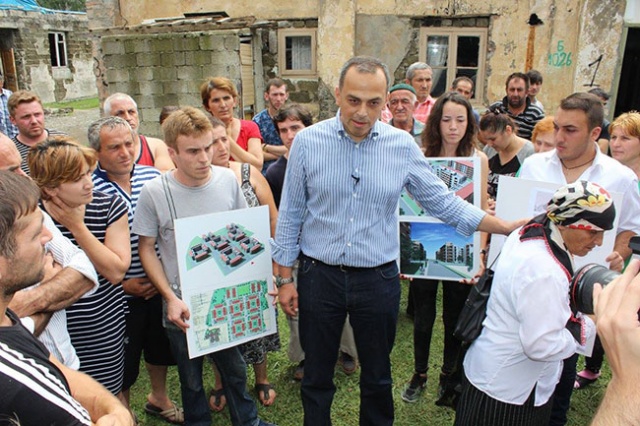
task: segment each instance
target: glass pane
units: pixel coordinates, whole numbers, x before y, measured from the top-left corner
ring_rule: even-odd
[[[471,67],[477,67],[479,59],[480,38],[477,36],[459,36],[458,38],[456,66]]]
[[[476,89],[475,91],[477,81],[478,69],[472,69],[466,68],[468,69],[456,69],[456,78],[459,77],[464,76],[468,77],[473,81],[474,87],[474,93],[471,99],[475,99],[477,98]]]
[[[432,97],[436,98],[443,94],[444,92],[448,90],[447,83],[447,69],[433,69],[433,83],[431,93]]]
[[[311,46],[312,36],[286,36],[286,51],[285,55],[286,67],[287,70],[312,70]]]
[[[448,53],[449,47],[449,36],[427,36],[427,57],[426,62],[432,67],[447,66]]]

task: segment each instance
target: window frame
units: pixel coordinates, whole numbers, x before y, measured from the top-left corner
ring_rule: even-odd
[[[68,48],[66,40],[66,33],[61,31],[51,31],[47,34],[49,35],[50,52],[50,56],[51,64],[52,68],[68,68]],[[53,52],[55,51],[57,66],[53,60]],[[54,44],[55,45],[51,46],[51,35],[54,39]],[[60,52],[60,42],[62,42],[62,48],[63,52]],[[62,64],[61,58],[65,62]]]
[[[278,63],[281,76],[296,77],[313,77],[317,76],[317,58],[316,54],[317,48],[317,28],[300,28],[290,29],[287,28],[278,30]],[[311,37],[311,69],[307,70],[301,69],[287,69],[286,64],[286,42],[288,37],[301,37],[299,36]]]
[[[456,76],[456,71],[458,68],[465,69],[472,69],[477,68],[477,76],[475,80],[474,91],[474,96],[471,100],[472,105],[482,105],[486,80],[485,67],[486,69],[487,45],[488,29],[481,27],[420,27],[419,55],[419,60],[423,62],[427,62],[427,42],[429,36],[445,36],[449,37],[449,48],[446,67],[447,71],[446,91],[450,88]],[[456,58],[458,42],[459,36],[475,36],[479,37],[478,67],[457,67]]]

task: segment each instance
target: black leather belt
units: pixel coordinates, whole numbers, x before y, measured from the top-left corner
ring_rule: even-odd
[[[391,261],[381,265],[370,267],[355,267],[347,265],[342,264],[336,265],[327,264],[321,261],[301,253],[300,257],[311,261],[327,267],[340,269],[343,272],[360,272],[373,269],[387,267],[397,262]]]

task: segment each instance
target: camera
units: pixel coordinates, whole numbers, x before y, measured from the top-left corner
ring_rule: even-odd
[[[614,279],[620,275],[620,273],[610,270],[603,266],[594,263],[585,265],[581,268],[573,275],[570,286],[570,294],[569,292],[571,306],[576,308],[580,312],[587,314],[594,314],[593,297],[593,288],[595,283],[599,283],[604,287],[610,283]],[[632,250],[634,254],[640,254],[640,236],[633,236],[630,241],[629,246]]]

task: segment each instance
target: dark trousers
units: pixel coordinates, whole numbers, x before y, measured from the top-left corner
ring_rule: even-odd
[[[361,367],[360,386],[360,425],[392,425],[394,418],[390,356],[395,338],[400,296],[398,266],[393,262],[373,268],[353,268],[328,265],[303,255],[300,259],[298,278],[299,327],[301,344],[305,354],[305,372],[301,387],[301,394],[304,412],[304,425],[331,425],[331,406],[335,390],[333,376],[343,327],[347,314],[354,333],[355,341]]]
[[[170,342],[173,354],[177,362],[185,420],[185,426],[211,426],[211,417],[207,398],[203,384],[203,366],[204,356],[189,359],[186,334],[174,326],[167,326],[166,332]],[[249,395],[246,388],[246,365],[237,346],[215,352],[209,355],[216,365],[221,375],[222,381],[225,385],[225,393],[232,424],[236,426],[255,426],[258,421],[256,405]]]
[[[426,373],[429,365],[430,346],[436,315],[436,302],[438,287],[438,281],[434,280],[415,279],[410,283],[414,312],[414,355],[415,371],[419,373]],[[457,282],[443,282],[443,310],[442,317],[444,325],[444,347],[442,373],[446,375],[451,375],[460,371],[461,357],[461,342],[453,336],[454,329],[471,287]]]
[[[492,398],[488,395],[475,387],[465,378],[463,387],[463,391],[457,407],[454,426],[546,426],[548,423],[552,404],[551,399],[540,407],[535,407],[535,387],[524,404],[520,405],[505,403]]]
[[[591,357],[585,357],[585,368],[594,373],[599,373],[602,366],[604,355],[604,349],[600,340],[599,336],[596,337],[594,344],[593,352]]]
[[[553,406],[549,426],[564,426],[567,422],[567,413],[570,406],[570,401],[574,386],[577,371],[576,368],[578,358],[578,354],[574,354],[574,355],[564,360],[563,365],[563,369],[561,375],[560,380],[556,386],[552,399],[553,401]]]

